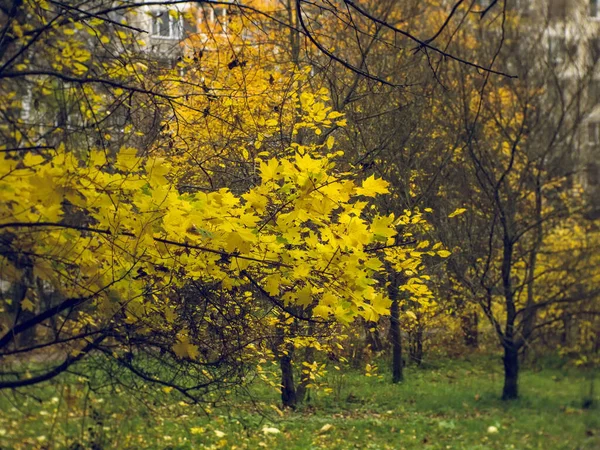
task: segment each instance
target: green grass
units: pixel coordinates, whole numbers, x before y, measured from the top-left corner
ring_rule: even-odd
[[[102,389],[92,392],[73,377],[70,384],[59,384],[31,390],[38,398],[0,394],[0,449],[56,448],[137,449],[144,448],[169,449],[225,448],[230,449],[404,449],[600,449],[600,408],[581,409],[582,400],[589,387],[583,372],[556,368],[539,371],[523,370],[521,378],[521,399],[507,403],[499,400],[502,378],[499,358],[480,357],[473,361],[446,361],[433,368],[407,368],[405,383],[393,386],[385,377],[373,378],[351,371],[330,381],[335,393],[313,392],[311,402],[295,412],[279,412],[277,393],[260,386],[253,386],[254,403],[241,396],[227,408],[216,408],[206,416],[199,407],[185,405],[176,394],[150,389],[133,398],[123,390]],[[264,434],[264,427],[278,428],[279,434]],[[497,427],[498,433],[488,433],[488,427]]]

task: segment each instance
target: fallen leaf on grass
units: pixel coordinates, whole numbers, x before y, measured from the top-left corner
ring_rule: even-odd
[[[333,428],[333,425],[329,424],[325,424],[319,431],[319,434],[325,433],[329,431]]]
[[[284,415],[284,414],[276,405],[272,404],[271,403],[270,407],[275,410],[277,414],[281,417],[285,416]]]

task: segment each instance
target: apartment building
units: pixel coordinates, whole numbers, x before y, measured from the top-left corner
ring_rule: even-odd
[[[593,203],[600,188],[600,0],[546,0],[548,17],[547,38],[550,62],[556,66],[559,77],[574,86],[582,86],[581,104],[583,119],[580,129],[577,160],[578,179],[588,192]]]
[[[142,61],[145,57],[171,67],[188,48],[192,38],[195,45],[204,44],[206,50],[215,49],[215,39],[227,37],[230,20],[241,11],[239,5],[216,5],[198,1],[163,4],[149,2],[141,2],[138,7],[126,10],[116,9],[107,14],[112,24],[122,23],[139,32],[136,36],[140,45],[137,50]],[[82,101],[79,85],[65,80],[55,80],[52,85],[45,89],[46,95],[31,82],[22,82],[16,88],[20,93],[20,109],[17,115],[23,126],[37,129],[40,136],[46,136],[55,129],[63,130],[63,135],[52,139],[64,139],[64,135],[76,135],[79,140],[87,127],[87,119],[79,112],[79,106]],[[124,112],[128,109],[124,106],[112,108],[110,117],[102,121],[104,125],[112,124],[115,130],[124,129]],[[107,52],[106,48],[98,45],[97,37],[77,30],[75,36],[88,44],[90,49],[96,46],[98,52]],[[118,38],[111,42],[108,57],[113,57],[119,49]],[[250,1],[243,4],[259,6],[270,1]],[[44,65],[52,62],[38,58]]]
[[[600,66],[600,36],[600,0],[505,0],[493,4],[493,0],[475,0],[473,10],[483,10],[491,5],[498,10],[505,1],[509,8],[516,9],[523,20],[524,35],[537,36],[541,33],[547,53],[545,61],[556,72],[558,77],[577,86],[586,85],[581,106],[585,116],[576,150],[581,183],[589,189],[600,185]],[[161,59],[167,64],[176,60],[186,49],[186,43],[191,36],[196,42],[205,43],[207,51],[214,47],[214,37],[227,37],[230,23],[236,15],[243,14],[244,10],[238,2],[229,5],[190,1],[171,4],[145,4],[128,13],[127,22],[144,31],[140,36],[144,42],[142,49],[149,57]],[[35,101],[30,90],[23,94],[21,117],[26,122],[37,122]],[[276,13],[286,7],[281,0],[246,0],[244,5]],[[77,99],[73,99],[65,108],[66,114],[56,116],[57,126],[67,127],[77,116]],[[447,7],[451,7],[456,2],[448,0]]]
[[[560,85],[566,101],[577,98],[577,108],[571,112],[571,120],[578,125],[578,138],[570,144],[576,180],[586,189],[592,201],[597,197],[596,193],[600,192],[600,0],[505,0],[508,7],[516,9],[520,19],[520,40],[539,41],[539,53],[529,64],[539,64]],[[489,4],[494,0],[478,0],[481,5]]]
[[[214,40],[228,36],[230,22],[236,17],[241,16],[252,10],[244,7],[259,9],[265,11],[274,12],[278,9],[277,0],[248,0],[243,2],[233,2],[229,5],[225,4],[212,4],[204,2],[195,1],[165,5],[143,5],[130,20],[145,31],[145,50],[158,57],[169,59],[175,59],[184,51],[191,38],[196,46],[199,42],[209,50],[214,48]],[[252,38],[245,29],[245,37]]]
[[[198,2],[189,2],[180,4],[166,5],[146,5],[137,10],[133,22],[148,33],[144,36],[145,50],[157,56],[168,58],[176,58],[184,49],[183,41],[191,37],[207,41],[212,37],[227,33],[228,20],[235,13],[232,7],[205,4]]]

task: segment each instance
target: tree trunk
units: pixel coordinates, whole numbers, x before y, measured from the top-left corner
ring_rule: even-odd
[[[293,342],[286,342],[287,331],[281,323],[277,328],[277,333],[278,341],[275,347],[275,353],[279,360],[281,373],[281,397],[283,407],[295,408],[297,404],[297,394],[294,382],[293,366],[292,365],[293,355],[295,350]],[[291,332],[293,335],[297,330],[297,323],[294,322]]]
[[[467,347],[476,348],[478,347],[478,314],[475,312],[469,312],[462,315],[461,320],[461,325],[463,333],[464,342]]]
[[[537,264],[538,254],[541,248],[543,242],[544,232],[542,212],[542,203],[543,199],[541,182],[538,175],[536,182],[535,199],[536,197],[535,216],[537,223],[534,229],[534,245],[530,253],[529,258],[528,271],[526,280],[527,288],[527,300],[523,317],[520,343],[523,347],[522,357],[524,362],[529,346],[531,337],[533,333],[537,316],[537,308],[535,307],[536,299],[536,279],[535,275]],[[543,170],[540,167],[538,174]]]
[[[572,333],[571,332],[572,327],[571,326],[571,316],[563,312],[562,319],[562,326],[563,324],[560,340],[561,338],[561,346],[565,347],[570,345],[571,341],[570,337]]]
[[[505,351],[504,358],[504,363],[505,377],[502,398],[504,401],[518,398],[518,374],[519,368],[518,351],[519,347],[515,341],[515,323],[517,314],[512,283],[512,264],[514,244],[506,225],[503,243],[502,284],[506,310],[506,321],[504,335],[502,342]]]
[[[518,398],[518,379],[519,369],[518,350],[512,343],[504,345],[504,356],[503,360],[504,364],[504,385],[503,389],[502,400],[510,400]]]
[[[413,357],[413,361],[419,366],[421,366],[423,357],[423,328],[420,325],[415,332],[415,351]]]
[[[296,23],[295,5],[292,0],[288,0],[286,5],[288,22],[291,26],[289,28],[290,54],[291,60],[297,68],[299,66],[300,52],[300,33],[299,28]]]
[[[423,354],[423,329],[419,324],[414,330],[409,333],[409,344],[410,360],[414,362],[419,366],[422,364]]]
[[[297,396],[294,384],[293,370],[292,363],[293,347],[289,345],[286,353],[282,354],[280,358],[281,378],[281,393],[282,403],[284,407],[296,408],[297,402]]]
[[[310,372],[303,367],[301,367],[300,383],[299,384],[296,391],[296,398],[297,404],[303,403],[305,401],[310,401],[310,392],[308,386],[311,380],[310,377]],[[309,346],[304,349],[304,354],[303,361],[304,361],[310,364],[314,362],[315,358],[314,354],[315,350],[313,346]],[[314,323],[310,322],[308,326],[308,336],[314,336]]]
[[[403,372],[402,349],[401,335],[399,315],[400,310],[397,287],[393,281],[389,287],[389,295],[392,302],[390,310],[390,337],[392,349],[392,383],[398,383],[403,381]]]
[[[31,289],[30,295],[33,295],[33,273],[31,267],[24,267],[22,279],[12,285],[12,305],[16,312],[14,323],[22,323],[27,321],[36,316],[36,312],[27,310],[22,308],[22,304]],[[37,327],[32,327],[17,335],[14,341],[15,347],[24,349],[36,345],[36,333]],[[37,301],[34,305],[35,308],[39,308]]]
[[[366,336],[366,343],[369,348],[374,352],[379,352],[383,350],[383,346],[379,332],[378,326],[377,322],[368,321],[364,321],[365,332]]]

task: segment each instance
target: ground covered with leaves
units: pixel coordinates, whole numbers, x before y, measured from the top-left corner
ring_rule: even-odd
[[[383,376],[367,376],[359,370],[329,374],[331,393],[313,392],[309,403],[296,411],[281,411],[276,393],[261,386],[251,386],[251,396],[233,393],[228,405],[189,406],[175,392],[150,387],[136,395],[120,386],[93,387],[81,376],[18,394],[3,392],[0,401],[0,449],[92,448],[97,449],[186,449],[205,448],[254,449],[259,448],[284,449],[421,449],[600,449],[600,412],[597,399],[594,407],[583,407],[590,386],[588,373],[556,364],[542,368],[527,368],[522,372],[522,398],[508,403],[499,400],[502,378],[497,358],[482,357],[471,361],[447,361],[420,368],[407,368],[405,383],[393,385]]]

